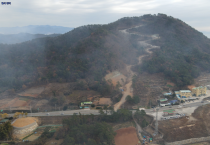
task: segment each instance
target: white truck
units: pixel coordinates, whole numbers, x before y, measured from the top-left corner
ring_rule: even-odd
[[[140,111],[143,110],[145,111],[145,108],[139,108]]]
[[[160,104],[161,107],[167,106],[171,106],[171,103],[167,103],[169,104]]]
[[[166,104],[160,104],[161,108],[162,107],[166,106]]]

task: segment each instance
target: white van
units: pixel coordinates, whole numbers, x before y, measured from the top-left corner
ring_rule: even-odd
[[[160,104],[161,108],[162,107],[166,106],[166,104]]]

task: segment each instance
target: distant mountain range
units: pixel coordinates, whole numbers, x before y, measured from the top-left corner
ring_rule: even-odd
[[[23,42],[38,38],[49,37],[55,37],[60,35],[62,34],[52,34],[48,35],[42,34],[34,34],[24,33],[21,33],[17,34],[0,34],[0,43],[9,44],[14,44]]]
[[[39,34],[55,34],[53,33],[59,34],[63,34],[68,32],[72,30],[74,28],[66,27],[58,26],[42,25],[28,25],[30,26],[16,27],[0,27],[0,33],[3,34],[15,34],[22,33]]]

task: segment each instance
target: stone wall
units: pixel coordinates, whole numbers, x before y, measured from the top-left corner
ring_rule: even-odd
[[[14,127],[13,133],[16,134],[20,135],[21,134],[26,134],[33,131],[34,130],[38,127],[38,124],[35,122],[27,126],[23,127]]]
[[[210,140],[210,136],[206,137],[196,138],[193,138],[180,141],[173,142],[169,143],[165,143],[165,145],[181,145],[193,143],[199,142],[208,141]]]

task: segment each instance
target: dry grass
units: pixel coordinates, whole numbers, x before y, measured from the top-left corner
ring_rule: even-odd
[[[133,127],[130,127],[126,128],[120,129],[116,131],[117,135],[115,137],[115,144],[118,145],[140,145],[138,142],[139,140],[136,133],[136,129]]]
[[[28,117],[24,118],[18,118],[12,125],[12,126],[19,127],[23,127],[31,124],[35,122],[36,119],[32,117]]]
[[[210,143],[208,142],[202,142],[198,143],[188,144],[189,145],[210,145]]]
[[[164,133],[164,140],[168,142],[178,141],[187,139],[192,138],[196,138],[209,136],[210,134],[210,123],[209,125],[210,119],[210,105],[205,105],[197,108],[189,119],[188,119],[185,117],[176,119],[161,121],[159,123],[159,130]]]
[[[46,145],[53,145],[51,144],[61,145],[63,141],[63,139],[55,140],[56,139],[51,139],[44,144]]]
[[[192,91],[192,88],[196,87],[193,85],[189,85],[188,88],[189,89]]]
[[[71,103],[74,102],[74,103],[83,101],[87,101],[89,99],[87,98],[93,97],[92,99],[97,96],[101,96],[100,95],[98,92],[90,90],[75,90],[73,91],[72,92],[72,93],[66,97],[66,102],[70,103],[71,101]]]
[[[106,81],[111,80],[113,85],[116,86],[118,82],[122,85],[123,83],[124,85],[124,83],[126,79],[126,77],[124,75],[117,71],[113,71],[115,72],[108,73],[105,77],[106,80],[108,80]],[[124,82],[122,82],[122,78],[124,81]]]

